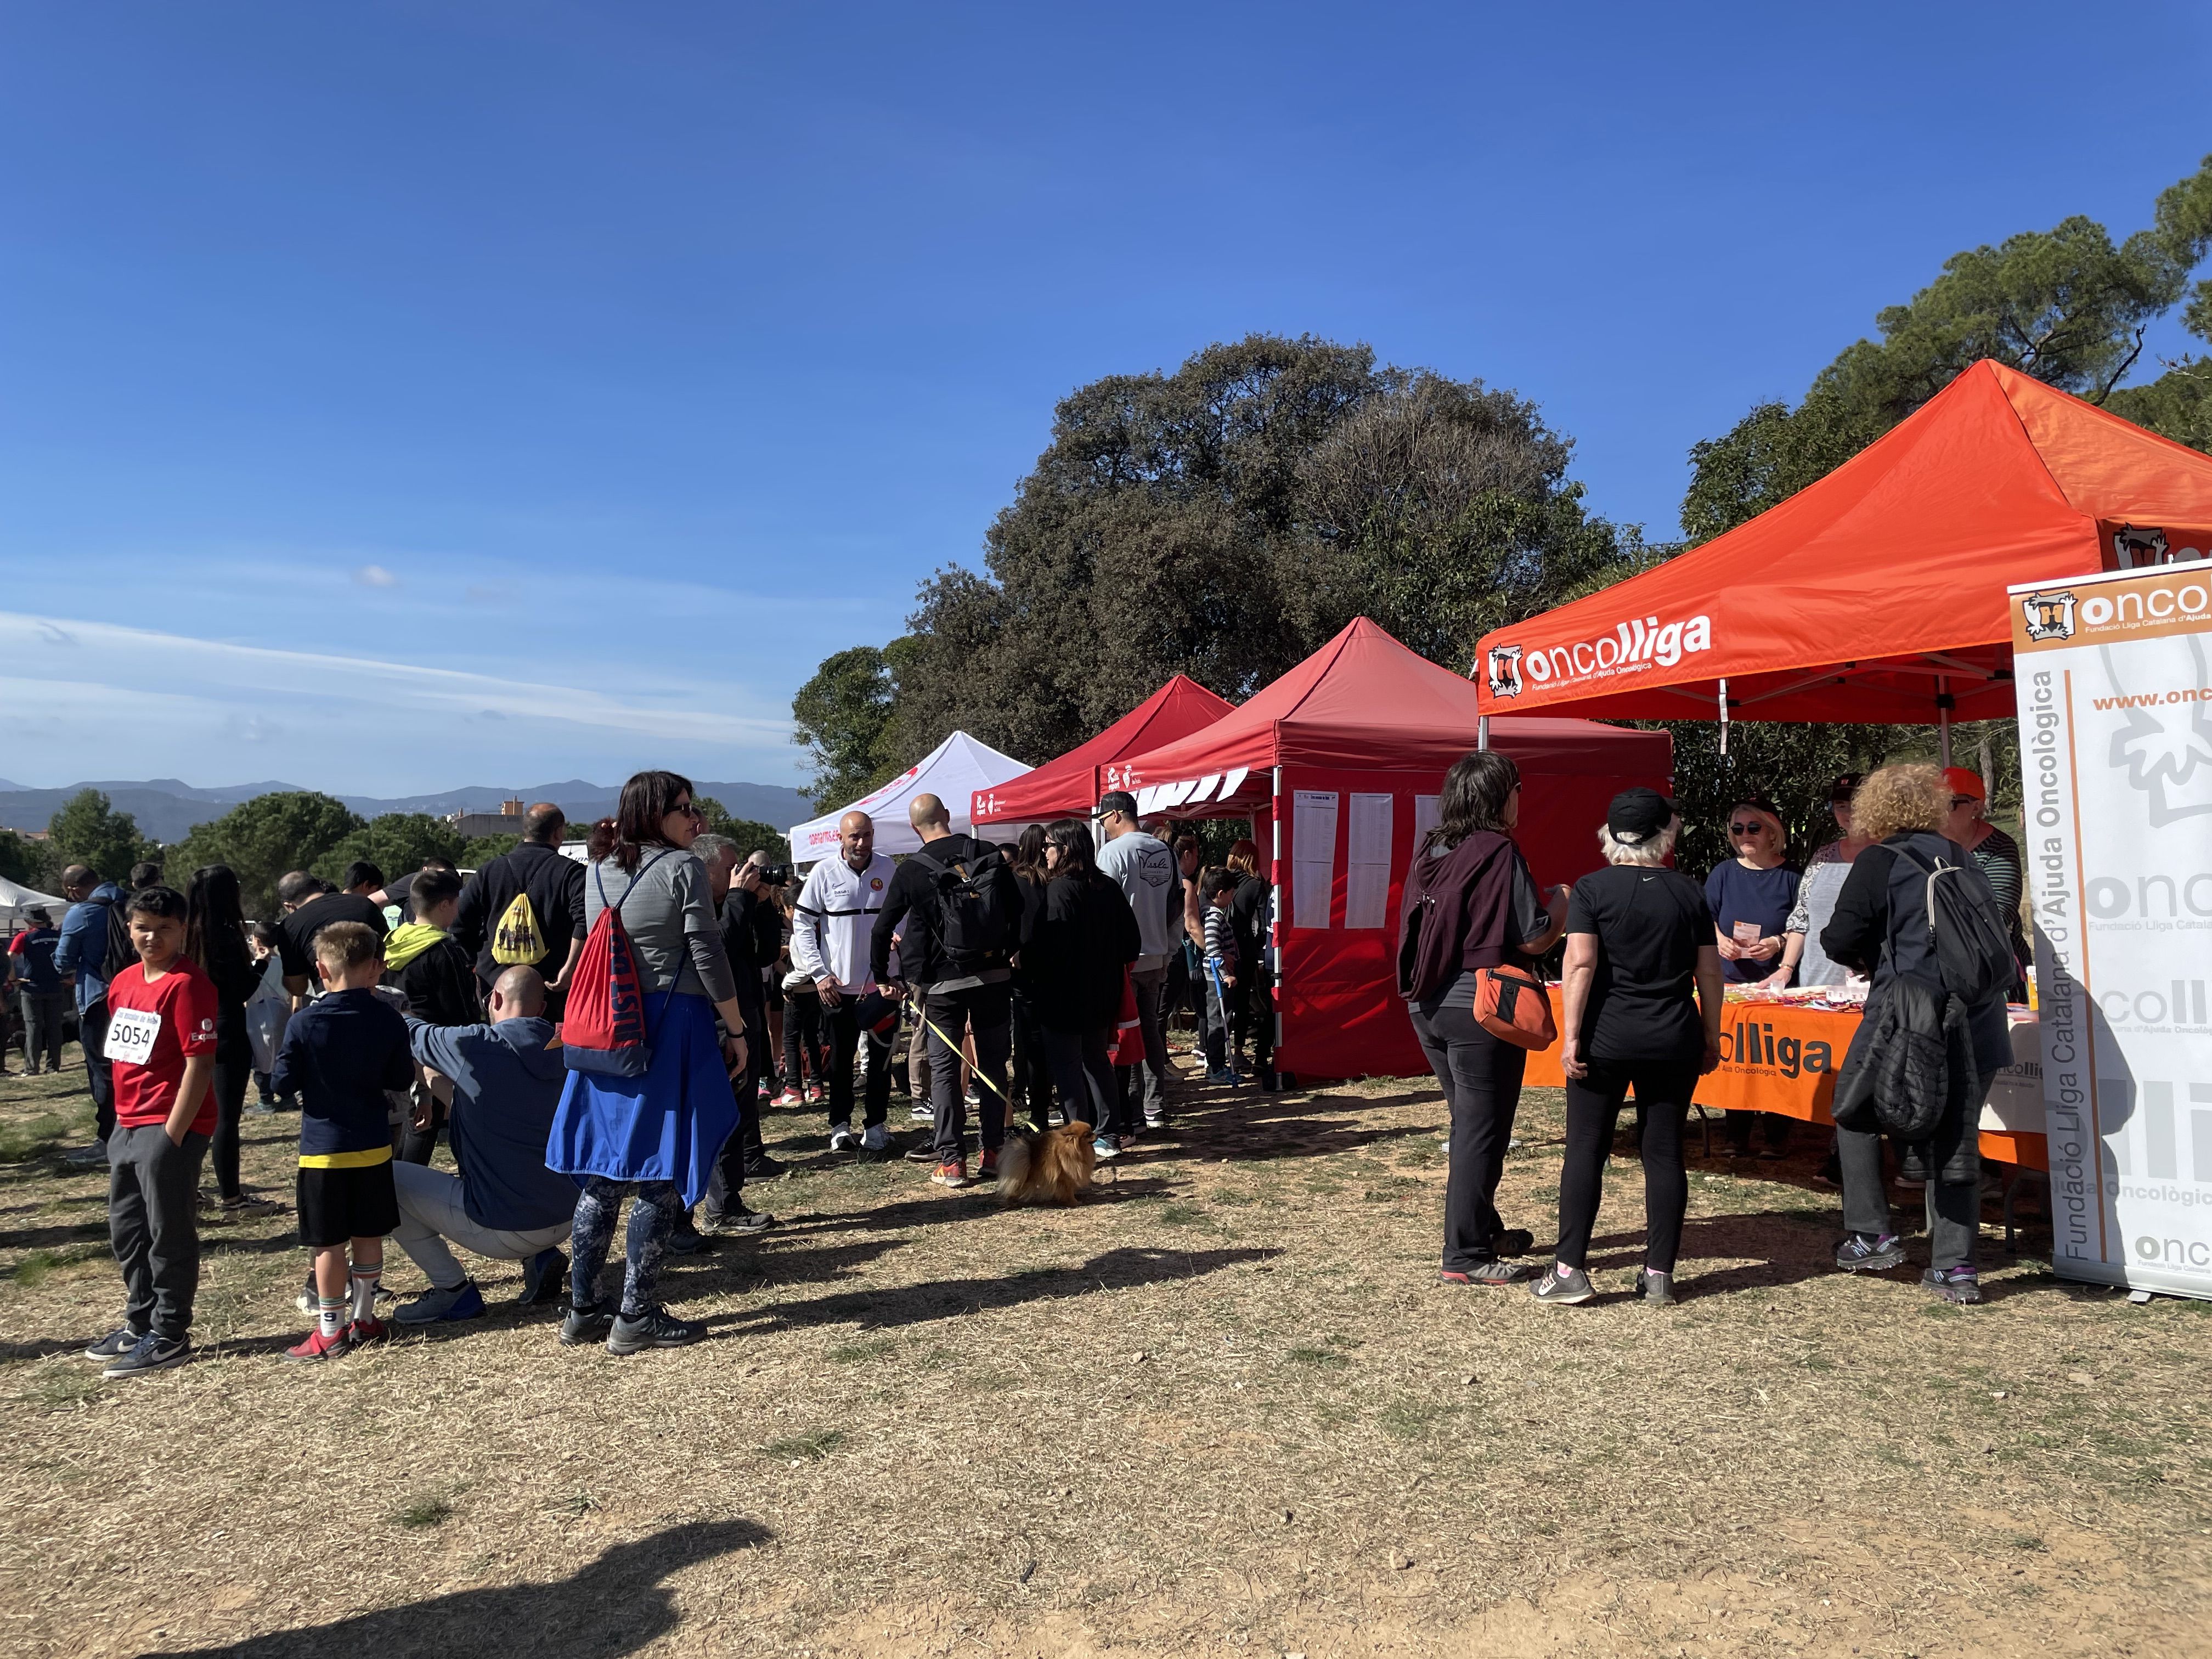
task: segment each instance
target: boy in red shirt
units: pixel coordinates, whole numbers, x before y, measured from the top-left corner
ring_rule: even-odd
[[[88,1358],[105,1361],[104,1377],[120,1378],[176,1366],[191,1357],[189,1333],[200,1267],[197,1227],[198,1181],[217,1115],[212,1091],[219,1004],[213,981],[184,952],[188,909],[184,896],[166,885],[139,889],[128,898],[128,928],[140,963],[120,969],[109,981],[104,1057],[112,1064],[117,1127],[109,1137],[111,1242],[126,1286],[125,1322],[84,1351]]]

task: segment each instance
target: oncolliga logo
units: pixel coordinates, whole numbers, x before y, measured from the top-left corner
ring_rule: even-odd
[[[1519,660],[1511,665],[1516,680],[1522,674],[1540,684],[1608,675],[1647,664],[1671,669],[1686,655],[1711,648],[1711,624],[1709,616],[1700,615],[1662,625],[1656,615],[1618,623],[1612,634],[1570,644],[1528,649],[1524,656],[1517,646],[1492,648],[1492,687],[1501,696],[1515,695],[1498,689],[1500,653],[1510,650]]]
[[[1516,644],[1492,647],[1488,653],[1487,679],[1488,688],[1493,696],[1503,698],[1520,696],[1524,688],[1519,665],[1524,648]]]

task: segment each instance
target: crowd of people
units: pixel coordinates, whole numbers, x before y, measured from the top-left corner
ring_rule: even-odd
[[[276,884],[277,916],[249,921],[234,872],[213,865],[175,889],[149,863],[115,883],[79,866],[64,872],[65,920],[34,914],[10,943],[9,972],[25,1002],[27,1069],[59,1068],[64,1007],[74,1006],[98,1137],[69,1160],[108,1167],[110,1234],[125,1288],[122,1322],[85,1351],[114,1378],[169,1368],[189,1358],[201,1223],[276,1211],[240,1180],[242,1120],[295,1111],[301,1120],[293,1203],[308,1261],[297,1304],[313,1325],[287,1358],[325,1362],[390,1334],[379,1310],[387,1237],[428,1281],[391,1314],[404,1327],[479,1318],[487,1304],[461,1255],[520,1264],[524,1304],[564,1302],[558,1339],[625,1354],[696,1341],[704,1328],[670,1314],[659,1295],[663,1260],[774,1224],[744,1201],[746,1181],[780,1172],[759,1132],[766,1106],[824,1108],[832,1153],[923,1161],[945,1188],[992,1181],[1010,1127],[1080,1122],[1102,1160],[1168,1125],[1170,1011],[1188,999],[1212,1080],[1238,1083],[1246,1045],[1269,1088],[1272,1016],[1263,949],[1268,896],[1252,842],[1238,842],[1224,869],[1201,869],[1197,841],[1139,827],[1131,797],[1109,793],[1093,817],[1032,827],[1004,845],[953,831],[943,802],[921,795],[908,814],[922,849],[901,861],[878,854],[868,815],[845,816],[837,854],[797,879],[769,854],[706,831],[687,779],[654,771],[629,780],[616,813],[592,828],[581,860],[562,852],[567,822],[550,803],[529,808],[519,846],[466,875],[436,860],[393,880],[364,860],[332,882],[295,870]],[[603,999],[616,938],[643,1035],[630,1065],[592,1061],[571,998]],[[925,1130],[902,1146],[888,1125],[894,1089]],[[602,1283],[626,1205],[618,1286]],[[431,1167],[442,1140],[453,1169]]]
[[[1170,1017],[1188,1007],[1209,1084],[1242,1086],[1245,1051],[1272,1090],[1271,890],[1249,840],[1208,869],[1196,836],[1156,834],[1126,792],[1003,844],[957,830],[934,795],[910,805],[919,851],[896,861],[878,852],[867,813],[845,814],[836,853],[803,877],[706,830],[688,779],[658,770],[635,775],[574,859],[557,806],[531,807],[519,846],[466,876],[435,860],[392,882],[365,861],[333,883],[296,871],[278,883],[279,917],[248,922],[230,869],[199,868],[179,891],[144,863],[119,884],[71,866],[64,921],[33,911],[7,953],[25,1006],[27,1067],[58,1067],[64,1013],[74,1003],[99,1139],[72,1159],[108,1166],[111,1237],[125,1285],[123,1322],[86,1352],[122,1377],[188,1358],[201,1218],[272,1212],[240,1179],[241,1118],[295,1110],[301,1121],[294,1202],[309,1261],[297,1304],[313,1325],[287,1358],[325,1362],[389,1334],[379,1309],[386,1239],[394,1238],[428,1284],[392,1314],[404,1326],[481,1317],[484,1295],[456,1252],[520,1265],[525,1304],[566,1301],[558,1339],[626,1354],[697,1341],[704,1327],[670,1313],[659,1293],[664,1259],[774,1224],[744,1201],[746,1182],[780,1172],[759,1132],[764,1107],[823,1108],[831,1154],[921,1161],[946,1188],[994,1180],[1009,1133],[1079,1124],[1102,1163],[1170,1125]],[[1680,810],[1648,788],[1623,792],[1596,832],[1602,868],[1542,893],[1514,839],[1522,784],[1510,757],[1483,750],[1455,764],[1404,886],[1398,988],[1450,1109],[1441,1277],[1453,1285],[1516,1284],[1535,1234],[1507,1224],[1496,1202],[1528,1053],[1554,1035],[1539,963],[1557,947],[1567,1132],[1553,1261],[1528,1289],[1547,1304],[1590,1300],[1588,1250],[1620,1112],[1633,1098],[1648,1220],[1639,1296],[1668,1304],[1687,1196],[1681,1133],[1698,1077],[1716,1066],[1727,986],[1865,983],[1869,1016],[1952,970],[1930,945],[1935,870],[2010,931],[2002,966],[1954,1011],[1954,1062],[1910,1137],[1894,1136],[1895,1116],[1858,1042],[1845,1061],[1830,1161],[1849,1228],[1838,1267],[1887,1269],[1905,1260],[1886,1197],[1884,1133],[1907,1139],[1905,1176],[1926,1188],[1931,1288],[1951,1302],[1976,1301],[1977,1114],[1992,1073],[2011,1060],[2004,1003],[2021,988],[2018,850],[1984,819],[1985,793],[1974,773],[1902,765],[1835,784],[1836,838],[1796,867],[1771,804],[1746,798],[1729,812],[1729,858],[1698,884],[1672,867]],[[895,1089],[925,1129],[902,1147],[889,1126]],[[621,1227],[619,1286],[602,1282]]]
[[[1622,1107],[1633,1095],[1645,1182],[1646,1247],[1635,1291],[1648,1304],[1669,1305],[1687,1194],[1681,1135],[1698,1077],[1717,1066],[1727,986],[1862,983],[1867,1006],[1838,1077],[1829,1171],[1841,1188],[1847,1233],[1835,1261],[1846,1272],[1893,1269],[1907,1259],[1888,1206],[1884,1139],[1899,1144],[1900,1180],[1923,1187],[1930,1258],[1923,1281],[1948,1303],[1980,1300],[1973,1249],[1980,1204],[1979,1110],[1996,1072],[2013,1062],[2007,1004],[2025,995],[2018,848],[1987,820],[1983,781],[1966,769],[1905,764],[1837,781],[1830,803],[1840,833],[1800,872],[1784,860],[1783,821],[1770,803],[1753,798],[1732,805],[1726,830],[1735,853],[1699,884],[1669,866],[1682,824],[1676,804],[1646,788],[1621,793],[1597,833],[1604,868],[1541,893],[1513,838],[1522,783],[1511,759],[1487,750],[1468,756],[1447,775],[1436,827],[1419,850],[1405,885],[1400,987],[1450,1111],[1442,1279],[1449,1285],[1503,1286],[1522,1281],[1534,1233],[1507,1224],[1495,1204],[1528,1052],[1550,1024],[1513,1006],[1514,981],[1563,944],[1559,1030],[1567,1132],[1553,1261],[1528,1286],[1537,1301],[1571,1305],[1593,1299],[1587,1253]],[[1893,1063],[1910,1038],[1941,1057],[1917,1071]]]

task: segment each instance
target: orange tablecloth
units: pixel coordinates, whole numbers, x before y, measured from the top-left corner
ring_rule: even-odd
[[[1769,1111],[1813,1123],[1829,1123],[1837,1073],[1862,1017],[1855,1012],[1811,1009],[1784,1004],[1742,1002],[1728,1004],[1723,1024],[1720,1066],[1698,1082],[1695,1100],[1708,1109]],[[1979,1137],[1984,1155],[2002,1162],[2047,1170],[2047,1150],[2043,1135],[1984,1133]],[[1563,1086],[1559,1045],[1529,1055],[1524,1082],[1534,1086]],[[1550,989],[1556,1019],[1561,1017],[1559,987]]]

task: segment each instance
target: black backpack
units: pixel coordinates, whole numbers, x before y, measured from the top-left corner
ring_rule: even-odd
[[[944,863],[923,850],[911,855],[932,872],[938,901],[937,933],[939,945],[955,966],[969,969],[1001,963],[1014,946],[1018,927],[1018,893],[1014,893],[1010,868],[998,849],[986,846],[967,860]]]
[[[1925,903],[1930,932],[1930,947],[1945,990],[1971,1009],[2007,994],[2019,977],[2003,915],[1974,866],[1955,866],[1939,857],[1933,866],[1908,847],[1900,846],[1895,850],[1927,874]]]
[[[106,902],[106,951],[101,977],[111,982],[123,969],[140,960],[137,948],[131,937],[128,919],[128,899],[120,897]]]

